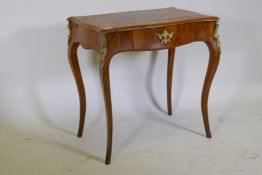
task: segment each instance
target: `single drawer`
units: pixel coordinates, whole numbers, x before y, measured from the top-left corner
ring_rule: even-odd
[[[133,31],[133,38],[134,50],[149,50],[164,49],[174,47],[185,44],[191,41],[192,31],[192,24],[185,24],[181,25],[176,25],[172,26],[160,27],[144,29],[138,29]]]

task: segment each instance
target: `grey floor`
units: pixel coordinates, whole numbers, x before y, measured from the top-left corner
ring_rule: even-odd
[[[236,97],[233,101],[219,105],[210,105],[210,120],[213,136],[212,140],[205,138],[200,109],[196,108],[182,108],[175,110],[172,118],[157,109],[147,109],[130,112],[124,110],[114,111],[114,136],[112,162],[109,166],[104,165],[105,147],[105,117],[103,111],[87,118],[84,136],[80,138],[76,138],[77,120],[73,120],[72,115],[65,115],[63,119],[43,116],[41,119],[24,121],[18,118],[10,118],[2,115],[0,126],[0,175],[6,175],[17,174],[21,175],[36,174],[46,174],[50,175],[67,174],[137,174],[164,175],[177,174],[182,175],[197,174],[201,175],[205,174],[214,175],[228,174],[233,175],[262,175],[262,123],[261,94],[258,90],[256,93],[243,95],[243,97]]]

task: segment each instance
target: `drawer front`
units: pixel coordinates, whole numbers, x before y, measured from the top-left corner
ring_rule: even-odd
[[[192,31],[192,25],[190,24],[182,24],[184,25],[179,25],[162,27],[143,29],[134,30],[133,33],[133,38],[134,50],[150,50],[163,49],[170,48],[185,44],[191,41]]]

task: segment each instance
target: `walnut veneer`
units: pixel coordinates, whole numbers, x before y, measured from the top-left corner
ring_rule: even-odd
[[[202,92],[202,98],[201,103],[204,125],[207,138],[211,138],[211,134],[209,126],[208,115],[208,109],[207,107],[209,90],[219,62],[220,54],[220,47],[218,31],[218,17],[204,15],[188,11],[173,8],[169,8],[148,10],[124,12],[107,14],[88,16],[68,17],[70,31],[68,43],[68,56],[72,71],[74,75],[79,93],[80,105],[80,118],[78,136],[81,137],[83,132],[86,108],[86,102],[85,91],[77,56],[77,49],[79,45],[86,49],[91,49],[95,50],[99,53],[100,65],[100,72],[105,104],[107,121],[107,146],[105,163],[109,165],[111,158],[113,129],[111,97],[110,86],[109,69],[110,61],[115,54],[128,51],[147,51],[168,49],[167,78],[167,98],[168,114],[172,116],[172,103],[171,96],[173,68],[175,51],[175,47],[198,41],[204,41],[209,49],[210,57],[206,75]]]

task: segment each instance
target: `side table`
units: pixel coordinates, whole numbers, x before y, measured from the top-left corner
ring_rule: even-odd
[[[169,8],[125,12],[88,16],[77,16],[68,18],[69,23],[68,56],[72,71],[77,85],[80,102],[80,120],[79,124],[78,137],[82,136],[84,125],[86,109],[86,102],[85,91],[77,56],[77,49],[79,45],[86,49],[94,49],[99,55],[100,73],[104,97],[106,111],[107,125],[107,143],[105,163],[110,165],[112,146],[113,125],[112,116],[112,109],[110,88],[109,67],[112,58],[116,53],[131,51],[147,51],[168,49],[167,78],[167,97],[168,115],[172,115],[172,103],[171,96],[173,68],[175,51],[176,47],[198,41],[204,41],[209,49],[210,57],[206,75],[202,92],[201,104],[204,124],[207,138],[211,138],[211,135],[208,118],[208,98],[210,87],[219,63],[220,55],[220,45],[218,31],[218,17],[203,15],[198,13],[177,9],[173,7]]]

